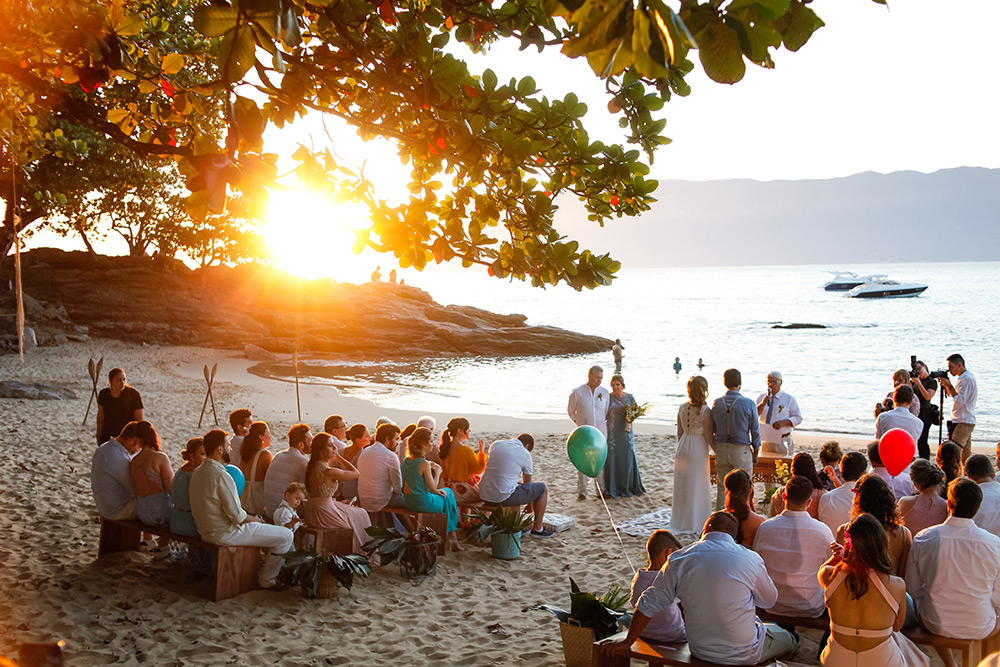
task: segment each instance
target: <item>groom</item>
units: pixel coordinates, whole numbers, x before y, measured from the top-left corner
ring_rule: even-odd
[[[733,368],[725,371],[723,380],[728,392],[714,401],[712,410],[715,438],[717,490],[716,511],[722,510],[725,506],[725,476],[734,469],[742,469],[752,476],[753,464],[757,459],[761,444],[756,406],[752,400],[740,394],[741,382],[741,372]]]
[[[604,387],[600,386],[603,379],[603,368],[595,365],[589,369],[588,382],[573,390],[570,395],[567,410],[570,417],[577,426],[589,425],[598,429],[607,438],[607,417],[610,403],[608,390]],[[587,499],[588,487],[587,478],[582,472],[578,472],[578,501]],[[600,485],[600,475],[596,478]]]

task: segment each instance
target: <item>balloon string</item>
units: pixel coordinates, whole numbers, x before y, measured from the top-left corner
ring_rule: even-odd
[[[597,479],[594,478],[595,485],[598,494],[602,501],[607,512],[613,529],[622,548],[629,565],[635,575],[636,570],[629,556],[628,551],[623,542],[619,532],[615,524],[614,520]]]

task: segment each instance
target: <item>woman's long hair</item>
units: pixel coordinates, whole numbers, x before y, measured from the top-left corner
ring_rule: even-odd
[[[707,404],[708,388],[708,381],[702,376],[692,376],[687,383],[687,392],[690,400],[693,407],[699,410]]]
[[[868,589],[868,571],[873,570],[888,575],[892,574],[892,562],[889,552],[887,535],[880,521],[872,515],[863,513],[858,515],[852,520],[845,533],[845,548],[844,561],[848,569],[848,573],[845,582],[849,592],[850,599],[856,600],[864,596]]]
[[[854,490],[854,496],[851,515],[855,517],[865,514],[869,514],[879,521],[886,530],[893,529],[902,525],[902,519],[899,514],[894,494],[886,482],[876,474],[870,473],[861,477],[856,484]]]
[[[823,489],[824,487],[819,479],[814,460],[810,454],[806,452],[798,452],[793,458],[791,468],[791,474],[794,476],[801,476],[807,478],[812,484],[814,489]]]
[[[962,476],[962,463],[961,458],[962,452],[962,448],[954,442],[949,441],[942,444],[938,449],[936,455],[936,465],[941,468],[945,475],[945,483],[942,489],[941,497],[946,497],[946,490],[948,485],[955,479]]]
[[[460,430],[466,430],[470,429],[470,423],[465,417],[454,417],[448,422],[446,430],[442,431],[440,440],[439,451],[439,456],[442,461],[446,459],[449,453],[455,438]]]
[[[240,448],[240,462],[246,462],[249,466],[257,451],[261,449],[264,435],[268,428],[268,423],[261,421],[253,422],[245,437]]]
[[[407,458],[412,459],[420,458],[422,455],[423,448],[429,444],[431,439],[431,430],[425,427],[418,427],[409,438],[407,445]]]
[[[752,489],[751,477],[742,469],[731,470],[725,477],[724,484],[726,491],[725,510],[734,515],[738,523],[736,539],[737,544],[742,544],[743,538],[742,524],[750,515],[749,501]]]
[[[306,484],[308,493],[313,496],[318,495],[318,489],[315,484],[313,476],[313,472],[320,463],[327,463],[330,459],[333,453],[333,447],[331,435],[322,431],[313,438],[310,459],[307,465],[306,474]]]

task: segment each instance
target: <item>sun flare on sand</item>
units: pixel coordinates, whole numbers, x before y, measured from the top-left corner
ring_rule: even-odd
[[[273,192],[262,231],[272,265],[293,275],[309,279],[326,277],[342,282],[361,282],[367,280],[379,260],[370,249],[357,256],[351,249],[356,236],[352,231],[369,225],[366,208],[355,203],[337,203],[305,190]]]

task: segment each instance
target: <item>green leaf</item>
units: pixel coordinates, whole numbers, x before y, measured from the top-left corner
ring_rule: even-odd
[[[767,19],[774,20],[783,15],[789,8],[791,0],[733,0],[728,6],[726,12],[731,13],[735,10],[750,8],[759,10],[763,18]]]
[[[124,17],[115,29],[115,34],[122,36],[135,36],[141,33],[145,27],[146,23],[142,16],[137,14]]]
[[[730,84],[738,82],[743,78],[746,69],[738,36],[734,30],[726,25],[721,18],[717,17],[695,36],[699,45],[699,56],[706,74],[716,82]]]
[[[825,24],[813,10],[798,0],[794,0],[785,14],[775,22],[775,26],[781,34],[785,48],[793,52],[797,51],[807,42],[814,32]]]
[[[173,74],[178,72],[185,67],[185,60],[184,56],[178,53],[168,53],[163,59],[161,65],[161,69],[164,74]]]
[[[207,37],[220,37],[235,29],[239,11],[233,7],[213,6],[200,6],[195,10],[194,21],[195,28],[203,35]]]
[[[536,84],[533,78],[529,76],[525,77],[519,82],[517,90],[519,95],[526,96],[533,94],[536,90]]]
[[[223,79],[228,83],[239,81],[253,65],[255,61],[255,49],[256,45],[250,29],[242,29],[237,32],[227,34],[220,43],[218,59],[219,66],[223,73]]]

